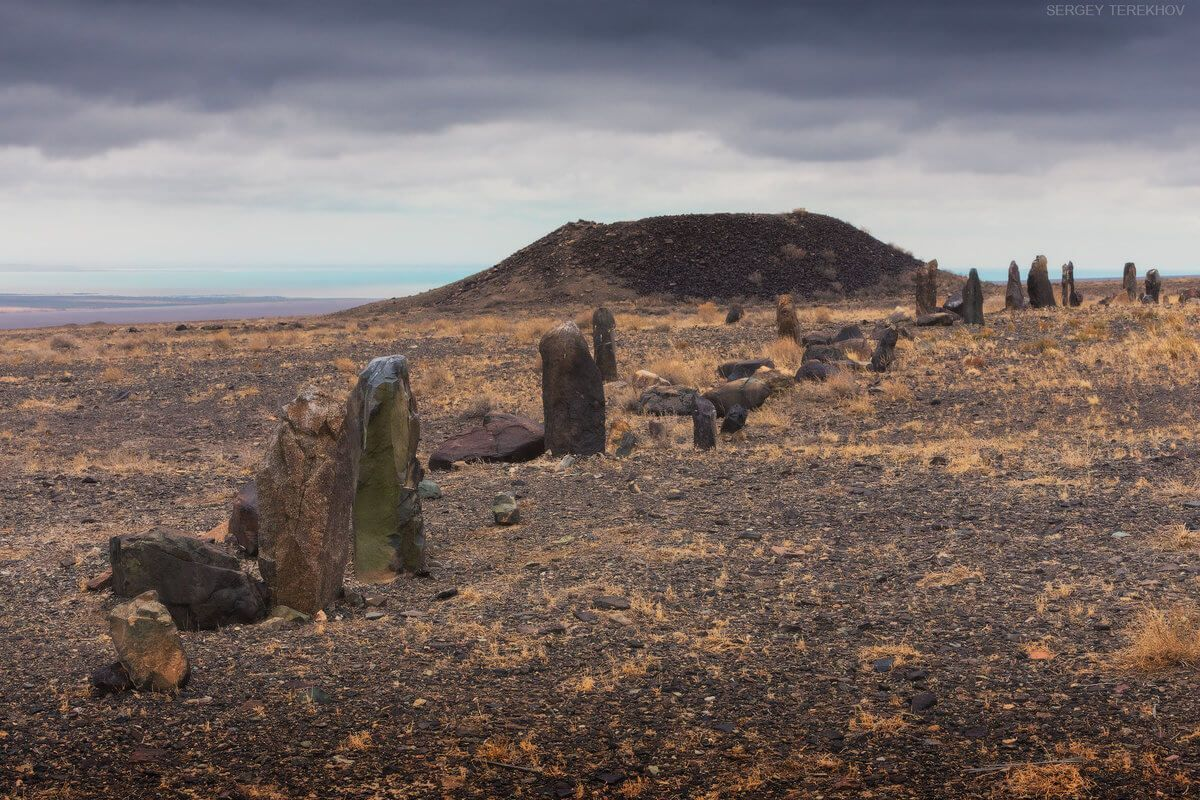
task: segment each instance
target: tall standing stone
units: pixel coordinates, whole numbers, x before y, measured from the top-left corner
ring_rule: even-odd
[[[917,316],[933,313],[938,310],[937,303],[938,263],[934,258],[926,264],[923,268],[919,268],[914,278],[916,311]]]
[[[574,322],[564,322],[545,334],[538,346],[542,361],[542,387],[546,449],[555,455],[575,454],[585,456],[603,452],[605,445],[605,403],[603,379],[582,335]]]
[[[776,320],[778,337],[783,338],[797,339],[799,335],[799,326],[791,296],[787,294],[780,294],[777,299]]]
[[[618,377],[614,334],[616,321],[612,313],[607,308],[601,307],[595,310],[592,319],[593,347],[595,355],[595,360],[604,381],[616,381]]]
[[[734,324],[741,320],[744,314],[744,310],[741,305],[736,303],[731,305],[725,318],[725,324]]]
[[[1062,266],[1061,289],[1061,302],[1064,307],[1079,307],[1082,303],[1082,296],[1076,291],[1074,277],[1074,268],[1073,261],[1069,261]]]
[[[1138,296],[1137,289],[1137,272],[1135,262],[1126,262],[1124,266],[1122,283],[1122,287],[1126,293],[1129,300],[1132,301],[1136,300]]]
[[[710,400],[700,397],[696,401],[692,415],[693,423],[693,437],[694,447],[702,450],[713,449],[716,445],[716,407]]]
[[[983,302],[983,290],[977,269],[972,268],[962,291],[962,303],[961,312],[964,320],[967,324],[984,325]]]
[[[880,338],[868,366],[868,371],[879,373],[887,372],[894,360],[895,347],[898,341],[898,333],[896,329],[889,327]]]
[[[258,561],[261,573],[271,589],[276,603],[313,615],[338,597],[350,551],[352,514],[362,436],[360,410],[358,404],[341,402],[325,393],[309,388],[283,409],[283,419],[269,446],[266,459],[256,477],[261,524]]]
[[[1041,308],[1056,307],[1056,303],[1052,285],[1049,278],[1047,258],[1043,255],[1038,255],[1031,266],[1028,274],[1027,283],[1029,305],[1033,308]]]
[[[1148,301],[1156,304],[1160,302],[1161,290],[1161,281],[1159,271],[1152,268],[1146,274],[1144,285],[1144,296]]]
[[[350,403],[360,409],[362,435],[357,484],[353,507],[355,572],[362,581],[383,581],[402,571],[423,573],[427,565],[422,512],[417,487],[424,476],[417,456],[421,428],[416,403],[410,387],[408,362],[402,354],[374,358],[360,375]]]
[[[1027,308],[1027,304],[1020,277],[1019,268],[1015,261],[1011,261],[1009,266],[1005,300],[1005,307],[1009,310],[1023,310]]]

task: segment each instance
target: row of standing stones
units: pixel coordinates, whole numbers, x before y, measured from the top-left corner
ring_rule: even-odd
[[[242,569],[238,557],[196,537],[164,531],[118,536],[110,541],[111,586],[115,594],[129,599],[107,615],[118,661],[93,673],[93,683],[101,694],[133,688],[175,692],[187,682],[191,669],[178,631],[260,622],[283,624],[311,619],[339,597],[350,558],[359,582],[383,582],[404,571],[420,574],[426,571],[426,544],[420,499],[441,496],[416,459],[421,426],[405,357],[396,355],[371,360],[346,401],[307,388],[286,406],[255,479],[238,492],[228,524],[229,539],[257,561],[261,582]],[[557,325],[540,340],[544,424],[513,414],[489,414],[480,427],[445,441],[428,460],[431,469],[451,469],[455,463],[477,461],[522,462],[550,453],[568,460],[606,452],[605,382],[618,380],[614,315],[602,307],[593,314],[593,350],[573,321]],[[673,386],[652,373],[638,371],[651,382],[639,399],[639,410],[650,416],[675,415],[692,417],[694,445],[703,451],[716,447],[719,432],[735,436],[772,393],[795,381],[823,381],[843,368],[883,372],[891,365],[902,319],[894,316],[876,326],[874,351],[869,364],[851,358],[846,348],[863,346],[866,340],[858,325],[799,337],[790,298],[782,296],[778,307],[779,334],[796,336],[805,346],[804,366],[793,376],[779,372],[770,359],[730,361],[716,368],[721,381],[707,390]],[[514,524],[521,518],[514,497],[501,494],[491,509],[497,524]],[[613,429],[616,456],[628,455],[637,439],[627,427],[619,433]],[[742,319],[742,308],[734,306],[725,320],[731,325]],[[651,420],[651,435],[661,435],[662,426]]]

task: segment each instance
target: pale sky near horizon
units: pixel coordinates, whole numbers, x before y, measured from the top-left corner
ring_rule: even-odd
[[[809,210],[832,214],[948,267],[1025,265],[1044,252],[1053,266],[1071,258],[1084,272],[1116,271],[1127,259],[1168,272],[1200,272],[1200,6],[1162,17],[1178,4],[1150,4],[1159,16],[1131,16],[1106,3],[1095,16],[1066,16],[1066,7],[1047,3],[820,2],[470,2],[420,3],[123,2],[87,3],[0,0],[0,264],[40,266],[374,266],[491,264],[566,221],[583,218],[605,221],[684,212]]]

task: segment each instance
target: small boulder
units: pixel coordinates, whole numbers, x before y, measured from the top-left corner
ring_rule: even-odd
[[[936,312],[918,317],[915,323],[919,327],[942,326],[951,326],[961,319],[958,315],[948,312]]]
[[[96,695],[101,696],[121,693],[133,689],[134,685],[123,664],[119,661],[112,664],[98,668],[91,675],[91,684]]]
[[[839,368],[834,364],[813,360],[804,362],[802,366],[798,369],[795,375],[795,381],[823,382],[840,372]]]
[[[702,397],[697,397],[692,415],[693,423],[693,441],[695,449],[706,450],[716,448],[716,408],[712,402]]]
[[[730,434],[736,433],[742,430],[746,423],[748,415],[748,410],[739,405],[735,405],[726,412],[720,429],[721,433]]]
[[[481,427],[447,440],[440,445],[430,457],[428,464],[431,470],[451,470],[456,463],[485,462],[519,463],[540,457],[545,451],[543,426],[533,420],[519,415],[497,412],[486,414]]]
[[[802,362],[815,361],[838,364],[848,362],[849,358],[842,346],[830,344],[812,344],[805,348]]]
[[[517,501],[512,493],[498,493],[493,501],[492,512],[494,520],[497,525],[508,526],[520,522],[520,513]]]
[[[768,383],[755,377],[729,382],[713,388],[704,393],[703,397],[712,402],[716,409],[718,416],[725,416],[728,409],[738,406],[751,410],[761,407],[771,394],[771,389]]]
[[[642,388],[658,385],[662,386],[671,385],[668,380],[653,372],[646,370],[637,370],[634,375],[632,382],[635,387]]]
[[[963,307],[964,301],[962,291],[958,291],[951,294],[942,306],[942,311],[953,313],[960,317],[963,317]]]
[[[441,499],[443,495],[439,485],[435,481],[428,479],[424,479],[419,482],[417,488],[418,494],[422,500],[432,500]]]
[[[887,372],[894,360],[894,352],[898,339],[898,335],[895,329],[889,329],[880,339],[868,367],[870,371],[878,373]]]
[[[643,414],[658,416],[691,416],[694,411],[696,399],[699,395],[696,389],[676,386],[653,386],[643,392],[638,399],[638,411]]]
[[[190,665],[176,626],[167,608],[158,601],[157,593],[150,591],[112,609],[107,616],[111,636],[121,664],[134,688],[169,693],[173,693],[185,686],[190,676]]]
[[[856,340],[861,340],[866,337],[858,325],[851,324],[842,327],[832,338],[831,344]]]
[[[725,318],[725,324],[734,324],[741,320],[744,315],[744,311],[742,306],[738,304],[733,304],[729,309]]]
[[[717,374],[726,381],[735,380],[752,376],[762,367],[775,368],[775,362],[769,358],[739,360],[724,362],[717,367]]]

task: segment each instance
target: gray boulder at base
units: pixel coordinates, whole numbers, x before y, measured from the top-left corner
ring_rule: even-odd
[[[694,412],[697,399],[699,395],[696,389],[688,387],[672,386],[654,386],[643,391],[638,400],[638,411],[643,414],[658,416],[690,416]]]
[[[1005,308],[1011,310],[1023,310],[1028,307],[1021,281],[1018,265],[1015,261],[1011,261],[1008,270],[1008,274],[1005,299]]]
[[[351,546],[351,524],[361,442],[361,405],[345,402],[313,389],[307,389],[283,409],[283,419],[269,445],[264,464],[257,475],[261,520],[259,568],[273,595],[273,601],[311,615],[329,605],[339,595]]]
[[[962,290],[950,294],[942,307],[942,311],[953,313],[962,318],[964,314],[963,309],[964,300]]]
[[[1161,281],[1158,269],[1150,269],[1146,274],[1144,285],[1144,295],[1151,302],[1156,304],[1160,302],[1161,290]]]
[[[962,291],[962,314],[965,324],[984,325],[983,302],[983,288],[977,270],[972,268]]]
[[[717,374],[724,380],[734,380],[752,376],[762,367],[775,368],[775,362],[769,358],[757,359],[738,360],[725,362],[717,366]]]
[[[894,352],[898,339],[898,332],[894,329],[888,329],[880,339],[872,356],[868,369],[873,372],[882,373],[889,369],[894,360]]]
[[[135,688],[172,694],[185,686],[190,677],[190,664],[182,645],[178,630],[169,611],[158,599],[155,592],[148,591],[127,602],[114,607],[107,615],[111,636],[121,665]]]
[[[1135,262],[1125,262],[1123,271],[1122,287],[1126,293],[1129,300],[1136,300],[1138,295],[1137,288],[1137,272]]]
[[[544,335],[538,347],[542,360],[542,389],[546,448],[554,455],[570,454],[584,456],[604,452],[606,438],[605,403],[603,379],[575,322],[564,322]]]
[[[593,312],[592,323],[593,345],[596,363],[604,381],[614,381],[618,379],[618,374],[615,350],[615,319],[612,313],[606,308],[600,307]]]
[[[914,278],[916,316],[931,313],[937,310],[937,304],[936,300],[938,276],[938,263],[935,258],[916,271]]]
[[[113,593],[122,597],[134,597],[153,590],[180,628],[191,630],[254,622],[265,614],[266,605],[263,593],[249,575],[242,571],[236,557],[192,536],[160,532],[117,536],[110,539],[109,548]]]
[[[1053,288],[1048,273],[1048,263],[1045,255],[1038,255],[1030,267],[1027,279],[1028,300],[1031,308],[1045,308],[1056,307],[1056,303]]]
[[[696,401],[692,415],[693,423],[693,442],[696,449],[706,450],[716,448],[716,409],[713,403],[700,396]]]
[[[374,358],[361,373],[350,403],[358,408],[361,421],[361,451],[358,464],[358,477],[353,507],[355,573],[359,580],[367,582],[389,580],[399,571],[422,573],[426,567],[426,551],[422,511],[417,487],[423,477],[423,471],[417,457],[420,433],[420,422],[415,399],[410,388],[408,362],[402,354]]]
[[[759,408],[771,394],[771,388],[767,382],[755,377],[752,377],[726,383],[706,391],[702,396],[714,404],[717,415],[723,417],[729,409],[739,405],[748,410],[753,410]]]
[[[798,382],[802,381],[823,382],[840,372],[839,368],[834,364],[827,363],[816,360],[805,361],[795,374],[795,380]]]
[[[228,525],[228,536],[250,557],[256,556],[258,550],[259,520],[257,486],[251,479],[240,488],[233,502]]]
[[[725,324],[734,324],[741,320],[744,314],[743,306],[734,303],[729,309],[725,318]]]
[[[429,459],[430,470],[450,470],[455,463],[491,462],[517,463],[533,460],[545,452],[544,428],[540,423],[523,416],[499,412],[492,412],[485,415],[481,427],[447,440],[438,447]]]

